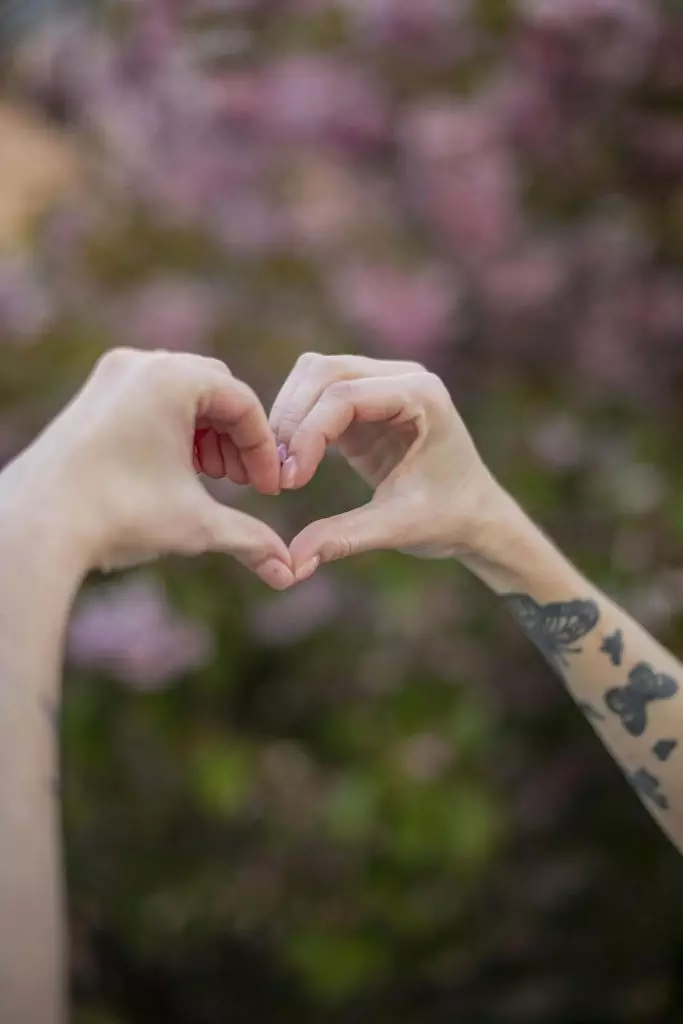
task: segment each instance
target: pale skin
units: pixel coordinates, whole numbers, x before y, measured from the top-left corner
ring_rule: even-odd
[[[12,922],[11,941],[0,946],[0,1024],[61,1024],[65,1019],[63,922],[56,780],[59,771],[55,722],[60,702],[60,667],[64,632],[73,598],[89,569],[131,565],[170,552],[189,555],[211,550],[231,555],[280,591],[310,577],[321,564],[374,549],[397,549],[419,557],[459,559],[503,600],[557,670],[661,827],[683,850],[683,796],[676,771],[683,726],[678,688],[683,675],[680,663],[574,568],[520,509],[489,473],[441,381],[416,364],[310,354],[300,358],[267,417],[257,396],[217,361],[190,356],[117,350],[104,358],[75,400],[0,477],[0,826],[0,919]],[[368,505],[307,526],[288,547],[267,525],[214,501],[199,482],[197,469],[271,494],[306,486],[333,443],[374,492]],[[278,445],[286,446],[289,458],[280,468]]]

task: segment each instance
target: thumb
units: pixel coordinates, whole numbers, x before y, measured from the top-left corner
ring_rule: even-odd
[[[301,582],[312,575],[320,564],[342,559],[352,555],[373,550],[389,549],[400,545],[398,525],[388,511],[372,502],[357,509],[315,522],[299,533],[290,546],[293,568],[297,581]]]
[[[206,540],[205,550],[220,551],[230,554],[275,590],[284,590],[295,583],[291,565],[291,558],[288,548],[279,536],[268,526],[256,518],[230,507],[223,506],[206,495],[206,501],[202,502],[201,519]]]

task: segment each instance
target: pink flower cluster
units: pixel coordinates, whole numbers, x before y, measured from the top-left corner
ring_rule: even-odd
[[[86,593],[74,613],[68,639],[68,654],[74,664],[112,673],[128,685],[139,690],[157,690],[173,680],[210,662],[214,655],[213,638],[204,624],[187,620],[171,609],[161,584],[151,575],[140,573],[124,580]]]
[[[508,351],[544,360],[549,326],[572,367],[628,392],[638,387],[640,352],[655,345],[666,355],[683,322],[670,267],[662,265],[647,226],[663,197],[674,196],[683,163],[683,135],[666,102],[683,88],[676,61],[683,50],[683,25],[642,0],[525,0],[504,24],[489,25],[473,3],[448,0],[289,0],[266,9],[257,3],[169,4],[132,4],[128,30],[115,38],[76,23],[41,45],[26,72],[32,93],[88,129],[102,156],[100,185],[128,209],[144,209],[162,225],[192,225],[238,260],[265,261],[287,254],[313,273],[337,318],[378,354],[425,359],[477,336],[504,364]],[[201,286],[163,281],[130,298],[131,335],[203,349],[213,324],[211,304]],[[597,235],[613,220],[629,224],[645,257],[624,272],[619,246],[604,250],[594,276],[584,271]],[[2,332],[25,334],[30,320],[0,301]],[[332,23],[338,45],[324,50],[316,41]],[[214,39],[232,39],[235,53],[224,55]],[[619,308],[627,291],[628,314]]]

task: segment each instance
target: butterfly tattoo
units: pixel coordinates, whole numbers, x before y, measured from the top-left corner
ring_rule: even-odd
[[[652,749],[653,754],[662,762],[667,761],[670,756],[671,756],[678,746],[678,741],[670,739],[661,739],[655,743]]]
[[[621,630],[618,630],[609,636],[605,637],[600,650],[603,653],[607,654],[614,666],[621,666],[623,650],[623,635]]]
[[[551,664],[558,668],[568,666],[567,654],[581,652],[582,648],[576,645],[597,625],[599,618],[599,609],[594,601],[577,600],[539,605],[530,595],[518,594],[505,595],[504,599],[511,612],[527,635],[536,645]]]
[[[669,699],[675,696],[679,689],[677,682],[670,676],[656,673],[648,663],[641,662],[634,667],[629,674],[627,683],[623,686],[610,689],[605,695],[605,703],[610,710],[621,718],[622,725],[633,736],[643,735],[647,725],[647,706],[652,702]]]

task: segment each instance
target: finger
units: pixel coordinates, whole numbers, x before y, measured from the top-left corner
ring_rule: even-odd
[[[263,406],[253,391],[243,382],[208,369],[204,374],[198,416],[209,421],[221,440],[229,438],[233,445],[250,483],[262,493],[274,494],[279,492],[280,465],[275,440],[269,426]]]
[[[226,467],[224,463],[218,436],[214,430],[210,428],[203,431],[197,435],[196,446],[203,473],[207,476],[214,479],[222,479],[226,474]]]
[[[297,582],[302,582],[313,574],[319,565],[371,550],[384,550],[401,546],[405,531],[398,517],[386,506],[371,503],[357,509],[318,521],[306,527],[293,541],[290,547],[294,572]]]
[[[378,360],[352,355],[332,355],[326,356],[308,352],[300,357],[276,399],[271,410],[269,423],[279,442],[287,445],[301,422],[318,400],[323,391],[332,383],[363,378],[398,376],[422,371],[419,364],[400,361]]]
[[[219,438],[219,442],[225,470],[225,475],[234,483],[240,485],[245,485],[249,483],[249,477],[238,450],[231,438],[227,436],[223,436]]]
[[[363,379],[335,383],[328,387],[294,433],[288,445],[289,458],[283,470],[282,485],[286,488],[302,487],[311,480],[324,456],[327,446],[336,442],[346,431],[353,422],[392,422],[396,425],[411,422],[416,423],[416,437],[425,430],[426,402],[422,375],[405,375],[397,377]]]
[[[291,567],[291,556],[285,543],[271,528],[257,519],[233,508],[222,506],[207,495],[199,507],[200,519],[203,525],[203,534],[206,539],[205,550],[221,551],[232,555],[274,589],[284,590],[295,582]]]
[[[249,483],[248,475],[242,462],[238,451],[233,441],[226,435],[221,437],[215,433],[212,427],[203,425],[208,421],[204,418],[197,423],[195,431],[194,456],[194,466],[197,472],[210,476],[216,479],[226,477],[236,484],[243,485]],[[205,441],[207,434],[212,434],[215,440]]]

